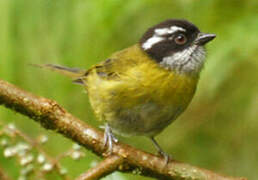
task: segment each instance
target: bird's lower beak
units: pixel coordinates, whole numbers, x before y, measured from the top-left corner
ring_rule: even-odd
[[[195,40],[195,44],[200,45],[204,45],[215,38],[217,36],[215,34],[201,33],[199,33],[197,39]]]

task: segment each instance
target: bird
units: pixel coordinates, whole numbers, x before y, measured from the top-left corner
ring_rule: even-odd
[[[108,151],[112,151],[113,144],[118,141],[114,134],[118,134],[128,136],[145,136],[150,138],[160,155],[164,157],[165,161],[169,162],[169,156],[161,147],[156,140],[155,137],[169,125],[174,121],[185,111],[195,94],[201,71],[203,69],[206,57],[206,50],[204,46],[217,36],[214,34],[201,32],[193,23],[183,19],[168,19],[147,29],[140,39],[137,43],[125,49],[115,52],[109,57],[88,69],[73,68],[50,64],[38,65],[41,67],[56,71],[72,78],[73,82],[83,85],[87,92],[91,106],[97,119],[103,122],[105,129],[103,145],[108,147]]]

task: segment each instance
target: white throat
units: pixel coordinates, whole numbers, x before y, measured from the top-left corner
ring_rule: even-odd
[[[193,45],[189,47],[188,48],[178,52],[174,53],[170,56],[164,57],[160,63],[161,65],[167,69],[175,70],[181,73],[199,74],[203,66],[205,59],[206,52],[202,46]]]

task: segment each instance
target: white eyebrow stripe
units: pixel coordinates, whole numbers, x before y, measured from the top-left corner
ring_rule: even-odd
[[[172,34],[177,31],[184,31],[185,33],[186,30],[184,28],[176,26],[172,26],[169,28],[163,28],[155,29],[155,34],[159,35]]]
[[[163,28],[155,29],[154,34],[151,38],[148,39],[143,43],[142,48],[145,50],[149,49],[154,45],[159,42],[165,40],[165,37],[160,37],[160,36],[168,34],[172,34],[177,31],[183,31],[185,32],[186,30],[184,28],[176,26],[172,26],[169,28]]]
[[[170,29],[168,28],[162,28],[158,29],[155,29],[155,33],[156,35],[160,35],[161,36],[166,34],[170,34]]]
[[[176,31],[184,31],[185,32],[187,30],[181,27],[176,26],[172,26],[170,27],[171,31],[175,32]]]
[[[148,39],[142,46],[144,50],[150,49],[153,45],[165,39],[162,37],[161,37],[154,35],[154,36]]]

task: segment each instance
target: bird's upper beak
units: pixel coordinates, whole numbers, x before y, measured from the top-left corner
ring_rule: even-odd
[[[203,33],[199,33],[195,41],[195,44],[200,45],[204,45],[215,38],[217,36],[215,34]]]

